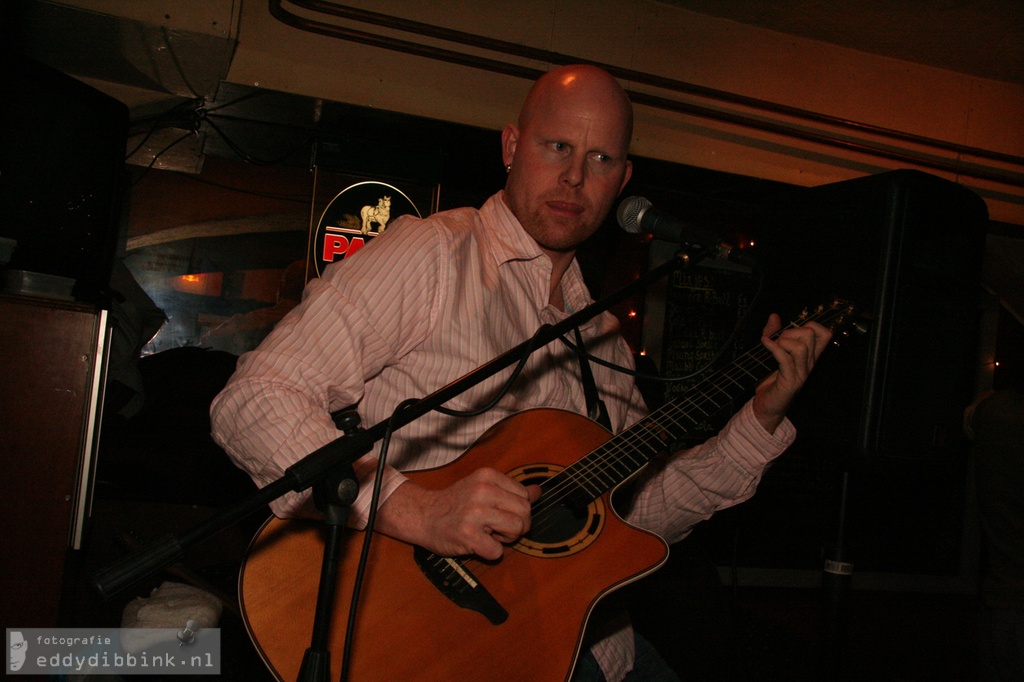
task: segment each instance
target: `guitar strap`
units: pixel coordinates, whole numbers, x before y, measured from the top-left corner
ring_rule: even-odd
[[[576,343],[576,350],[580,365],[581,379],[587,406],[587,416],[610,431],[612,430],[610,419],[604,402],[600,399],[596,385],[586,353],[583,338],[580,330],[577,326],[574,330]]]

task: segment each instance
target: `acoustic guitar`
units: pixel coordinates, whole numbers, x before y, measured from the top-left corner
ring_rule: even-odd
[[[408,473],[410,479],[427,488],[443,488],[482,466],[496,467],[525,484],[539,484],[543,494],[533,506],[531,532],[506,548],[500,560],[440,556],[375,532],[354,627],[348,671],[351,681],[567,680],[572,673],[588,619],[599,599],[657,569],[667,560],[668,547],[660,537],[625,523],[611,507],[611,493],[654,458],[685,438],[692,429],[750,390],[775,368],[771,354],[760,345],[616,436],[583,416],[560,410],[539,408],[517,413],[495,424],[460,458],[442,467]],[[325,532],[321,524],[271,519],[258,531],[244,561],[238,582],[246,629],[266,664],[278,679],[295,681],[311,637]],[[365,532],[350,532],[344,545],[330,638],[331,679],[338,679],[347,631],[348,609]],[[801,316],[791,327],[815,321],[835,330],[854,315],[850,304],[838,301]]]

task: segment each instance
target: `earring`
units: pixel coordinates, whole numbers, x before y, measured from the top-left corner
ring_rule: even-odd
[[[505,167],[506,173],[510,173],[512,168],[511,162],[505,165]]]

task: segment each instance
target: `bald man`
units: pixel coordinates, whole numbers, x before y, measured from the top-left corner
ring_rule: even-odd
[[[365,424],[386,420],[402,400],[430,394],[592,302],[575,259],[576,248],[599,228],[630,178],[631,104],[616,80],[599,68],[577,65],[555,69],[538,80],[529,93],[517,121],[503,129],[501,153],[508,173],[506,186],[479,208],[454,209],[422,219],[403,216],[356,256],[332,265],[308,285],[302,301],[255,351],[241,357],[237,371],[211,409],[215,439],[260,485],[278,479],[288,466],[339,436],[329,412],[356,404]],[[445,556],[473,555],[495,561],[531,527],[531,505],[540,492],[495,469],[482,467],[442,489],[424,489],[400,473],[452,463],[498,420],[531,407],[557,408],[587,414],[577,355],[562,344],[550,344],[531,355],[523,374],[492,410],[469,419],[430,413],[394,433],[384,472],[376,531]],[[772,315],[762,340],[780,366],[716,438],[644,471],[625,519],[659,534],[670,543],[680,540],[701,520],[752,495],[766,465],[790,445],[796,433],[784,415],[828,341],[829,332],[815,324],[785,331],[775,342],[767,337],[780,326]],[[577,668],[577,679],[640,679],[645,665],[663,665],[623,620],[594,626],[602,635]],[[591,369],[615,433],[639,421],[647,412],[632,378],[595,363]],[[605,312],[579,328],[589,353],[615,365],[633,368],[632,356],[612,315]],[[378,450],[355,463],[362,489],[352,509],[352,525],[366,524]],[[449,409],[471,411],[494,399],[506,378],[498,375],[449,402]],[[280,517],[307,513],[308,495],[290,494],[271,505]]]

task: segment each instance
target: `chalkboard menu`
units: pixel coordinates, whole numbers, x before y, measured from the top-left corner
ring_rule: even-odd
[[[664,285],[652,291],[648,304],[653,322],[645,331],[645,341],[663,377],[681,379],[667,384],[664,390],[665,401],[677,398],[702,379],[722,368],[757,342],[760,328],[754,321],[745,319],[752,303],[752,277],[749,269],[731,265],[705,262],[691,268],[675,271]],[[695,429],[692,435],[695,442],[700,442],[716,433],[749,396],[740,396],[735,404],[730,404]],[[652,248],[652,259],[672,257],[658,250],[665,248],[655,244]]]

